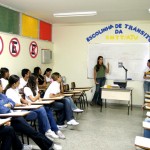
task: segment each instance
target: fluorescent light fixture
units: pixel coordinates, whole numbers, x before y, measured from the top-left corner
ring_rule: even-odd
[[[150,14],[150,7],[148,10]]]
[[[54,13],[53,16],[56,17],[71,17],[84,16],[93,16],[97,14],[97,12],[95,11],[89,11],[85,12],[75,12],[61,13]]]

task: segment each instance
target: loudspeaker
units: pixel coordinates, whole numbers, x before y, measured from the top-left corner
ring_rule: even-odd
[[[48,49],[42,49],[41,52],[41,63],[43,64],[47,64],[51,63],[53,58],[52,55],[52,51]]]

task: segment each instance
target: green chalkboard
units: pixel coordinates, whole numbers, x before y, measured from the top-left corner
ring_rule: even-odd
[[[13,10],[6,8],[2,6],[0,6],[0,31],[9,33],[18,34],[19,34],[19,12],[17,12]]]

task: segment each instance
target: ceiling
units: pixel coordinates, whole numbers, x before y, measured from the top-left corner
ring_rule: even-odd
[[[53,24],[84,23],[92,23],[104,21],[111,21],[142,20],[150,20],[150,13],[148,13],[148,9],[150,8],[150,0],[0,0],[0,4],[8,7],[17,11],[22,12],[33,17],[38,18],[45,21]],[[96,16],[84,17],[71,17],[55,18],[53,17],[53,13],[73,12],[77,12],[75,11],[97,11],[98,14]]]

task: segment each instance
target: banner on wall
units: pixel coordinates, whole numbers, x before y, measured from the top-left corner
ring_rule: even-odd
[[[0,35],[0,56],[2,54],[4,46],[2,37]]]
[[[30,44],[29,49],[30,56],[33,58],[36,58],[38,54],[38,46],[36,42],[34,41],[33,40]]]
[[[131,25],[126,23],[127,24],[118,23],[118,24],[111,25],[113,24],[111,24],[104,27],[98,30],[90,35],[86,38],[86,41],[89,42],[94,39],[98,36],[102,35],[103,34],[112,30],[115,32],[113,34],[109,34],[105,36],[106,40],[128,40],[133,41],[138,40],[139,36],[143,36],[149,43],[150,41],[150,34],[147,33],[147,32],[140,28],[136,26]],[[127,30],[131,31],[131,34],[127,34],[123,33]]]
[[[18,39],[16,38],[12,38],[9,44],[9,50],[10,54],[14,57],[18,56],[20,52],[20,43]]]

